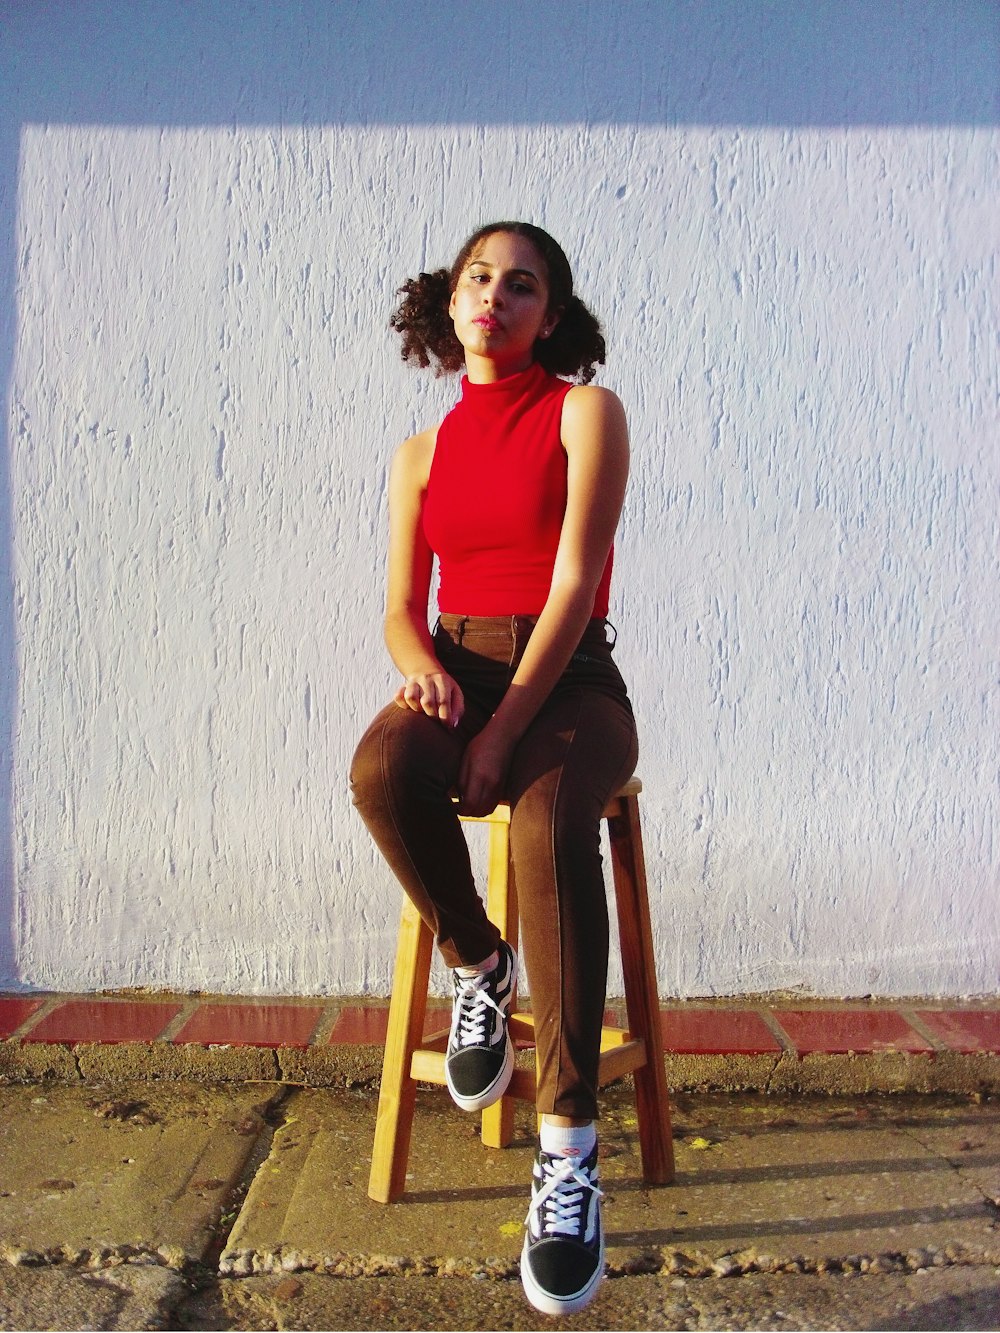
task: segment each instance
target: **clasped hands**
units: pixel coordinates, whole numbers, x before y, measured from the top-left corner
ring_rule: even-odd
[[[459,813],[476,817],[488,814],[503,797],[504,785],[516,741],[504,736],[494,718],[466,746],[462,757],[456,787],[459,798]],[[464,698],[459,684],[444,671],[410,675],[397,690],[393,701],[400,707],[423,713],[450,728],[457,727],[465,711]]]

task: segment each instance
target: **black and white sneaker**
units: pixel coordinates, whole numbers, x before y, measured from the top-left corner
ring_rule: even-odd
[[[492,972],[465,977],[453,970],[454,995],[451,1029],[445,1062],[447,1086],[455,1103],[463,1110],[475,1112],[492,1105],[502,1097],[510,1081],[514,1066],[514,1053],[507,1027],[507,1017],[516,978],[517,960],[515,953],[506,942],[501,940],[498,946],[499,962]]]
[[[558,1316],[581,1311],[594,1297],[604,1276],[604,1244],[600,1206],[601,1191],[598,1186],[597,1143],[588,1155],[551,1156],[539,1150],[533,1171],[532,1198],[526,1222],[527,1228],[521,1258],[521,1277],[525,1293],[532,1306],[543,1313]]]

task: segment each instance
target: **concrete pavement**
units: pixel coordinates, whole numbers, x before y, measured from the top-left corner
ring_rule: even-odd
[[[0,1328],[559,1328],[530,1310],[521,1294],[516,1267],[530,1171],[532,1116],[522,1107],[514,1146],[502,1151],[483,1149],[474,1124],[436,1090],[419,1094],[406,1197],[390,1207],[368,1201],[366,1186],[375,1104],[374,1089],[146,1081],[141,1083],[0,1085]],[[676,1106],[677,1182],[660,1190],[643,1187],[629,1090],[609,1089],[601,1132],[609,1278],[591,1309],[565,1322],[571,1328],[995,1328],[1000,1326],[1000,1104],[982,1095],[833,1097],[681,1094]]]

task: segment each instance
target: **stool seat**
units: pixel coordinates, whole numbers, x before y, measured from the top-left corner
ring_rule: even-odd
[[[643,1181],[654,1186],[673,1180],[673,1156],[661,1026],[638,803],[642,782],[633,776],[609,800],[601,816],[608,824],[628,1023],[628,1028],[602,1027],[599,1084],[603,1086],[629,1072],[634,1078]],[[417,1082],[445,1085],[445,1057],[450,1027],[423,1037],[433,937],[411,902],[404,897],[392,989],[368,1193],[376,1202],[394,1202],[404,1193]],[[516,889],[509,846],[510,806],[503,800],[487,816],[459,816],[465,822],[489,825],[487,913],[511,947],[517,950],[519,924]],[[504,1098],[482,1112],[482,1140],[488,1147],[506,1147],[512,1141],[515,1099],[535,1101],[536,1071],[516,1067]],[[534,1045],[533,1015],[517,1010],[515,990],[507,1027],[513,1041]]]

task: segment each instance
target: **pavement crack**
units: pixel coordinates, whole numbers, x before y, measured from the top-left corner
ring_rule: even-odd
[[[773,1080],[783,1059],[783,1051],[774,1057],[774,1061],[765,1078],[763,1091],[766,1095],[771,1093]]]
[[[265,1103],[257,1108],[261,1126],[239,1177],[230,1190],[223,1204],[209,1245],[199,1267],[203,1272],[207,1267],[214,1276],[221,1275],[220,1260],[228,1246],[229,1240],[238,1223],[248,1194],[255,1178],[270,1156],[275,1135],[287,1119],[285,1104],[292,1090],[287,1084],[279,1084]]]
[[[1000,1198],[989,1193],[976,1178],[973,1167],[968,1166],[953,1155],[924,1140],[912,1125],[900,1125],[896,1127],[924,1151],[946,1164],[960,1182],[975,1191],[992,1217],[994,1226],[1000,1224]]]

